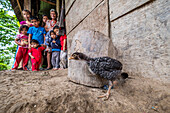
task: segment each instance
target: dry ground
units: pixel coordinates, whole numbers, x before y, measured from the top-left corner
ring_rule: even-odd
[[[128,79],[124,85],[117,88],[111,90],[111,95],[109,100],[99,99],[96,97],[104,93],[106,91],[99,88],[95,88],[87,87],[82,85],[76,84],[68,80],[67,75],[67,70],[63,70],[53,71],[48,71],[33,72],[27,71],[0,71],[0,113],[170,113],[170,84],[166,84],[158,81],[154,81],[150,79],[136,76],[132,76],[133,79]]]

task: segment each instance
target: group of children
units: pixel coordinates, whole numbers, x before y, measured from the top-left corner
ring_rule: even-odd
[[[29,57],[30,55],[32,66],[32,71],[39,71],[39,67],[43,66],[42,65],[44,52],[45,52],[49,53],[51,61],[51,62],[47,64],[50,65],[52,64],[54,70],[57,70],[63,68],[67,68],[67,62],[66,41],[67,37],[64,33],[64,36],[59,35],[60,26],[56,25],[52,28],[54,29],[49,30],[49,31],[45,29],[45,25],[48,19],[47,15],[43,16],[43,22],[41,26],[38,18],[36,17],[32,17],[30,12],[27,10],[23,10],[23,16],[26,21],[24,21],[20,22],[21,26],[20,25],[19,32],[21,34],[18,34],[15,40],[15,42],[18,46],[18,50],[17,50],[14,64],[12,69],[10,70],[15,70],[19,69],[28,70],[27,65],[28,65]],[[55,10],[50,11],[51,13],[55,12],[56,14]],[[17,68],[19,67],[19,64],[21,64],[21,68]],[[61,59],[61,63],[60,61]]]

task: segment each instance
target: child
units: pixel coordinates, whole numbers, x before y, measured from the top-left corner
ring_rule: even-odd
[[[29,35],[29,40],[28,38],[29,46],[30,49],[30,41],[33,39],[37,40],[41,46],[41,44],[44,44],[46,31],[45,30],[44,28],[39,26],[39,22],[40,23],[37,17],[32,17],[31,19],[31,23],[32,22],[34,26],[29,28],[28,32],[27,32]]]
[[[29,56],[31,57],[32,67],[32,71],[39,71],[39,67],[41,63],[42,55],[42,51],[46,49],[38,44],[40,43],[36,40],[34,39],[32,40],[31,40],[30,44],[31,42],[31,48],[28,52]]]
[[[65,34],[64,36],[60,36],[61,52],[60,53],[60,68],[64,69],[67,68],[67,47],[66,40],[67,36]],[[59,26],[55,26],[53,29],[56,34],[59,35]]]
[[[60,50],[61,48],[59,36],[56,36],[56,33],[52,30],[51,32],[50,30],[50,35],[52,39],[51,42],[46,42],[49,43],[52,49],[52,56],[51,63],[52,61],[53,70],[58,70],[60,66],[59,67],[60,57]]]
[[[42,23],[41,27],[45,27],[46,23],[48,20],[48,16],[47,15],[43,15],[42,18]]]
[[[28,26],[24,25],[22,25],[19,29],[19,33],[21,34],[17,35],[17,38],[15,39],[15,43],[17,43],[19,47],[18,50],[17,54],[16,55],[14,66],[11,70],[15,70],[18,69],[19,64],[21,60],[22,59],[23,59],[23,63],[22,64],[23,70],[27,70],[26,66],[28,62],[29,57],[28,54],[28,35],[27,37]]]
[[[32,27],[33,25],[31,22],[30,17],[31,19],[31,12],[25,9],[25,10],[22,11],[23,16],[26,21],[21,21],[20,24],[23,25],[27,25],[28,27]]]
[[[60,60],[60,64],[61,68],[65,69],[66,67],[67,69],[67,42],[66,44],[67,40],[66,42],[67,37],[66,34],[65,35],[60,37],[61,47]]]

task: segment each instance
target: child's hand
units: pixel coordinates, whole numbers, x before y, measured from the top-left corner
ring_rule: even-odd
[[[51,42],[56,43],[56,41],[54,40]]]
[[[35,59],[35,57],[33,56],[30,57],[33,59]]]
[[[28,49],[31,49],[31,45],[29,43]]]
[[[42,44],[40,45],[46,48],[46,45],[44,44]]]
[[[24,46],[27,45],[23,42],[22,41],[20,45],[22,46]]]

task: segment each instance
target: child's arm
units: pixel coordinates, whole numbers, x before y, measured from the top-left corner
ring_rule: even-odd
[[[46,37],[45,39],[46,34],[44,34],[44,44],[45,42],[45,41]]]
[[[31,50],[30,51],[29,49],[28,54],[32,59],[36,59],[35,58],[33,55],[32,57]]]
[[[15,43],[21,46],[21,44],[22,43],[18,42],[19,38],[16,38],[15,41]]]
[[[64,39],[63,50],[65,53],[66,43],[66,39]]]
[[[29,34],[28,42],[29,50],[31,48],[30,43],[30,42],[32,38],[32,34]]]

